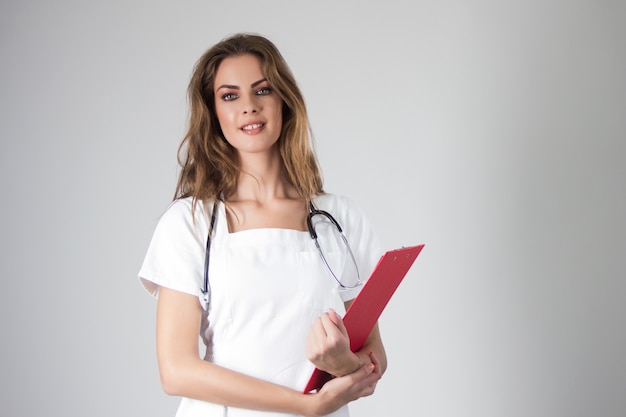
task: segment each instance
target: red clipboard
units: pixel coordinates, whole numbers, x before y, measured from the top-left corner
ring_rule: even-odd
[[[420,245],[387,251],[380,259],[372,274],[350,306],[343,318],[344,324],[350,338],[350,348],[353,352],[357,351],[362,347],[386,305],[425,245]],[[333,376],[316,368],[313,372],[303,392],[307,393],[321,388]]]

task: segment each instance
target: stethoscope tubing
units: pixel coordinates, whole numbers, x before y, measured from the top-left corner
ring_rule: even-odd
[[[310,210],[306,220],[308,231],[313,240],[322,260],[333,277],[343,289],[345,287],[332,271],[327,261],[323,255],[318,240],[318,236],[313,225],[312,219],[316,215],[321,215],[328,219],[338,230],[346,246],[349,255],[356,266],[356,261],[344,233],[342,228],[336,219],[328,211],[317,209],[311,201],[310,206]],[[204,265],[204,278],[203,287],[199,298],[204,309],[207,310],[210,302],[210,294],[209,271],[210,257],[212,238],[213,233],[216,222],[218,205],[219,200],[216,199],[213,205],[207,236]],[[357,269],[357,280],[360,286],[360,279],[358,276],[358,267]]]

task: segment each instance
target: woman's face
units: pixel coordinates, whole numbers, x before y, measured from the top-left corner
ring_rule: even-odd
[[[227,58],[222,61],[218,68],[214,82],[215,106],[218,119],[223,133],[227,141],[238,150],[239,154],[267,152],[273,148],[279,137],[282,127],[282,101],[266,80],[261,68],[261,61],[255,56],[247,54]]]

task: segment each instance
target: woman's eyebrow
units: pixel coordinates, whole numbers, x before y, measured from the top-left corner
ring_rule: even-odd
[[[220,90],[221,89],[233,89],[238,90],[239,88],[239,87],[235,85],[231,85],[225,84],[217,88],[216,91]]]
[[[216,91],[220,90],[221,89],[231,89],[238,90],[240,89],[239,86],[234,85],[224,84],[217,88]],[[266,78],[263,78],[251,84],[251,88],[253,88],[266,81],[267,81]]]
[[[251,84],[251,88],[253,88],[266,81],[266,78],[262,78],[264,79],[261,79]]]

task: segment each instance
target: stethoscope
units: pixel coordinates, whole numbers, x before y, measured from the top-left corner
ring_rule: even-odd
[[[342,289],[355,288],[362,284],[357,265],[356,260],[341,226],[338,222],[329,212],[318,209],[311,202],[306,221],[308,231],[315,244],[321,259],[331,275]],[[356,284],[352,285],[344,285],[333,271],[325,257],[319,243],[318,236],[313,221],[314,216],[321,216],[327,219],[335,227],[345,246],[346,251],[354,265],[356,276]],[[204,280],[199,299],[204,310],[208,310],[210,299],[209,267],[212,238],[217,218],[218,199],[214,202],[209,225],[205,252],[204,271]]]

